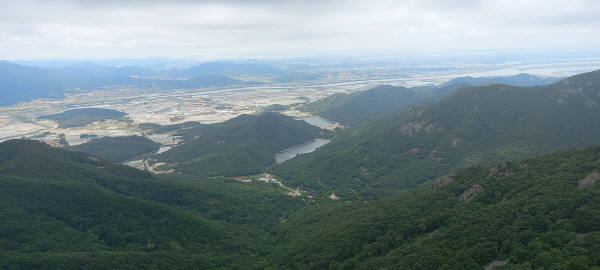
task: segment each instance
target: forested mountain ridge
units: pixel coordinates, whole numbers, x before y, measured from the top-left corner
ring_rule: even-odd
[[[600,263],[600,190],[597,183],[600,179],[600,147],[593,147],[557,152],[520,161],[503,163],[492,167],[474,167],[456,172],[437,180],[430,186],[418,191],[364,203],[359,202],[340,205],[313,205],[295,213],[280,228],[278,245],[268,257],[272,269],[481,269],[493,262],[507,265],[493,269],[595,269]]]
[[[0,254],[0,269],[146,269],[150,268],[173,269],[210,269],[255,268],[262,256],[269,252],[274,243],[270,232],[274,226],[280,223],[278,217],[284,217],[303,205],[303,201],[284,195],[284,191],[266,184],[244,184],[215,179],[211,180],[179,176],[167,179],[158,178],[147,172],[116,164],[81,153],[54,148],[37,141],[12,140],[0,143]]]
[[[499,83],[520,86],[525,86],[544,85],[558,81],[560,78],[550,78],[540,77],[522,73],[514,76],[506,77],[495,77],[485,78],[463,77],[456,78],[438,86],[426,86],[407,88],[398,86],[384,85],[379,86],[363,91],[347,94],[335,94],[324,99],[301,106],[299,109],[348,126],[353,126],[378,116],[393,112],[398,112],[412,105],[422,102],[433,101],[442,98],[456,90],[465,87],[484,84],[495,84]]]
[[[425,100],[425,97],[416,92],[404,87],[387,85],[382,85],[371,89],[350,94],[335,94],[321,101],[317,101],[303,106],[301,110],[309,112],[345,125],[354,125],[386,112],[402,110],[408,106],[419,102]]]
[[[349,94],[335,94],[324,99],[301,106],[299,109],[348,126],[354,126],[361,123],[390,113],[399,112],[412,105],[422,102],[437,100],[458,89],[464,87],[471,85],[467,83],[459,82],[438,87],[423,87],[407,88],[399,86],[383,85],[366,90]],[[421,91],[425,88],[429,91]]]
[[[275,163],[275,154],[283,150],[305,143],[318,137],[327,136],[328,132],[305,122],[277,113],[268,112],[258,115],[242,115],[222,123],[207,125],[198,125],[192,128],[179,131],[184,139],[184,144],[171,149],[156,156],[159,162],[178,163],[172,167],[178,172],[198,175],[213,176],[223,175],[228,176],[236,176],[249,175],[263,172],[267,167]]]
[[[290,185],[331,192],[331,190],[347,198],[379,198],[433,179],[456,169],[476,165],[484,165],[564,149],[600,144],[600,109],[600,70],[570,77],[546,86],[522,87],[497,84],[493,85],[462,88],[437,102],[413,106],[407,110],[338,134],[336,140],[312,153],[295,158],[272,168],[271,172],[284,178]]]

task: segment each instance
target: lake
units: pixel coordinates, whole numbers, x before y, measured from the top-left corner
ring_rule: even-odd
[[[168,146],[170,147],[161,146],[157,152],[157,153],[154,154],[159,154],[167,151],[168,150],[169,150],[173,147]]]
[[[294,157],[299,154],[304,153],[308,153],[313,151],[319,147],[331,142],[326,140],[317,139],[315,140],[305,144],[285,151],[275,155],[276,161],[276,163],[280,163],[288,160]]]
[[[311,116],[307,117],[301,117],[296,119],[298,120],[302,120],[312,125],[317,126],[327,126],[334,125],[334,123],[322,118],[314,116]]]

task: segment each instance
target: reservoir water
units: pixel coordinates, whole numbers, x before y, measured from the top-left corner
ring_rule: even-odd
[[[317,126],[329,126],[334,124],[334,123],[322,118],[314,116],[311,116],[307,117],[302,117],[298,118],[298,120],[302,120],[312,125]]]
[[[168,147],[163,146],[161,147],[160,147],[156,154],[159,154],[167,151],[168,150],[169,150],[173,147],[167,146]]]
[[[280,163],[288,160],[294,157],[299,154],[304,153],[308,153],[313,151],[319,147],[328,143],[330,142],[326,140],[316,139],[316,140],[309,142],[305,144],[285,151],[275,155],[276,161],[276,163]]]

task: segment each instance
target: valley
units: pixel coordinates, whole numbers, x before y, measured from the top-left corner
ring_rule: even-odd
[[[242,80],[256,80],[266,82],[261,86],[222,86],[203,88],[177,89],[115,87],[83,93],[66,93],[63,99],[38,99],[16,105],[0,107],[0,141],[15,138],[27,137],[48,131],[57,134],[64,133],[68,142],[72,144],[83,143],[79,139],[80,134],[94,133],[103,136],[117,136],[140,135],[139,131],[121,123],[98,123],[87,127],[58,129],[52,121],[38,120],[37,116],[55,113],[74,108],[106,108],[125,112],[136,123],[157,123],[162,125],[190,121],[197,121],[203,123],[214,123],[221,122],[242,114],[252,114],[260,111],[265,107],[275,104],[288,105],[319,100],[337,93],[351,93],[368,89],[383,84],[389,84],[410,87],[438,85],[457,77],[470,76],[480,77],[487,76],[504,76],[522,73],[544,76],[558,76],[562,77],[600,68],[600,59],[580,59],[576,61],[556,60],[509,62],[494,65],[449,63],[435,64],[428,62],[423,64],[423,69],[409,68],[402,66],[374,66],[346,69],[324,68],[318,72],[330,75],[313,81],[305,81],[285,83],[274,82],[271,77],[236,77]],[[289,111],[285,114],[298,117],[307,115],[296,111]]]

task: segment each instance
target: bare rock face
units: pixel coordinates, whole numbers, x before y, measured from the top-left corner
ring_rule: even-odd
[[[475,184],[470,188],[464,191],[459,197],[459,201],[463,202],[467,202],[471,200],[475,195],[480,193],[484,191],[484,189],[479,184]]]
[[[444,186],[453,182],[454,178],[454,174],[450,174],[437,179],[434,182],[431,189],[434,191]]]
[[[496,175],[497,176],[502,177],[506,177],[510,176],[515,173],[511,170],[506,170],[507,166],[507,164],[505,163],[501,164],[501,165],[490,168],[490,172],[488,176],[489,177]]]
[[[493,175],[497,174],[502,170],[504,170],[507,166],[507,164],[505,163],[502,164],[498,166],[495,166],[490,168],[490,172],[488,176],[489,177],[493,176]]]
[[[519,164],[519,169],[525,169],[529,167],[529,165],[527,164]]]
[[[438,123],[437,122],[432,124],[431,124],[424,128],[426,129],[424,129],[427,133],[431,133],[433,132],[442,130],[442,128],[438,127]]]
[[[442,160],[442,158],[436,156],[436,152],[437,153],[439,152],[435,150],[433,150],[427,158],[428,161],[435,162],[441,162]]]
[[[410,122],[401,126],[398,130],[399,131],[404,134],[410,136],[408,137],[412,137],[422,128],[425,121],[418,122],[414,121],[416,122]]]
[[[420,150],[420,148],[413,148],[408,151],[408,152],[412,154],[415,154],[419,152]]]
[[[585,188],[592,187],[599,178],[600,180],[600,172],[596,171],[595,171],[591,173],[587,176],[587,177],[578,181],[578,188]]]
[[[459,138],[454,138],[451,140],[451,144],[454,148],[455,147],[461,143],[463,141]]]
[[[484,270],[491,270],[495,267],[504,265],[508,263],[508,260],[500,260],[496,259],[494,260],[484,267]]]

